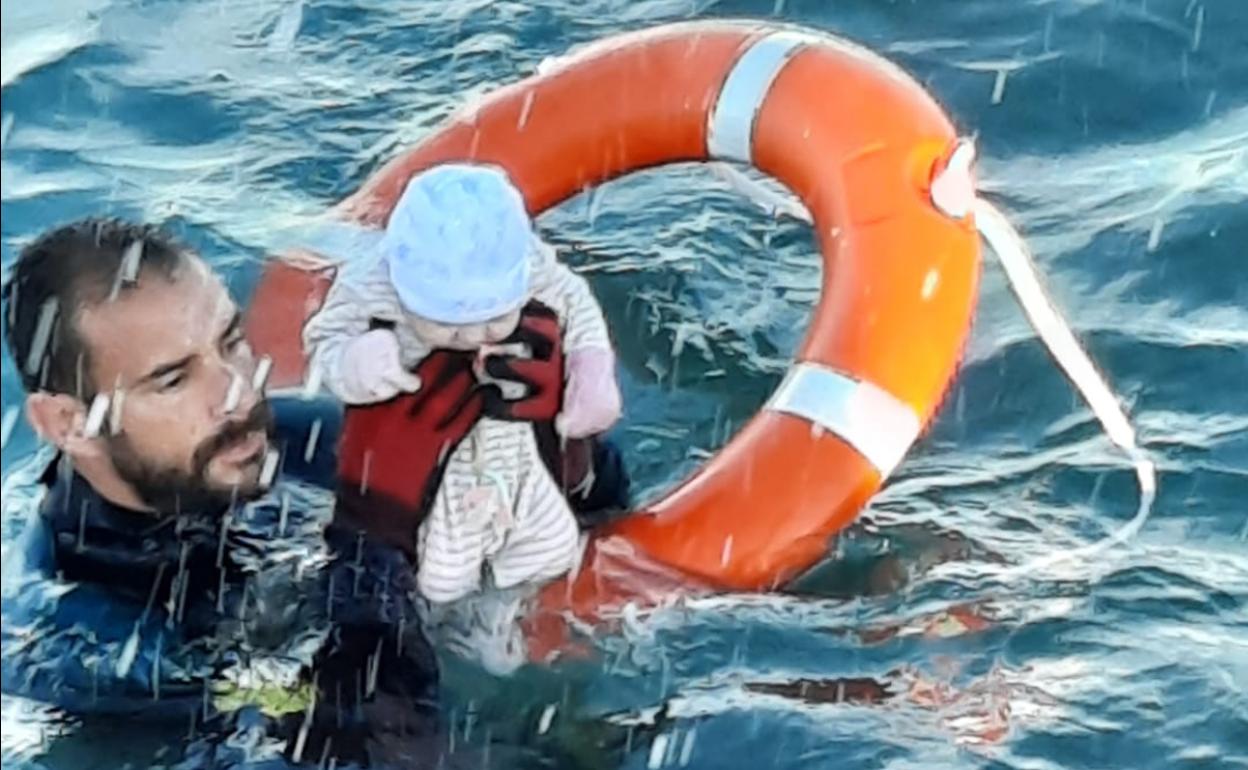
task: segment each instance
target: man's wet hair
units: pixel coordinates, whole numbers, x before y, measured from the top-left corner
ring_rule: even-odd
[[[96,389],[90,380],[89,351],[76,323],[82,310],[114,298],[136,286],[140,274],[171,278],[192,252],[160,228],[108,218],[88,218],[47,231],[22,250],[3,289],[6,340],[26,392],[46,391],[73,395],[85,401],[93,397]]]

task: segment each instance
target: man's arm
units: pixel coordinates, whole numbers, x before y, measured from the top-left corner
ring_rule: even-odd
[[[311,674],[318,693],[316,709],[309,717],[301,758],[319,758],[326,749],[341,762],[377,763],[380,754],[407,759],[392,766],[434,767],[447,748],[438,708],[439,678],[436,656],[424,632],[419,606],[411,600],[413,568],[404,553],[358,532],[331,524],[326,537],[333,555],[327,600],[335,630],[314,663]]]

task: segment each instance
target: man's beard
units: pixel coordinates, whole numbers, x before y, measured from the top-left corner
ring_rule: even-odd
[[[218,511],[241,501],[253,499],[262,493],[261,485],[223,488],[212,484],[207,477],[208,466],[218,453],[260,429],[271,436],[273,422],[271,409],[267,401],[260,401],[243,420],[228,423],[221,431],[205,440],[195,449],[189,469],[161,467],[140,456],[124,434],[109,438],[113,463],[120,477],[129,484],[146,504],[161,514],[173,514]]]

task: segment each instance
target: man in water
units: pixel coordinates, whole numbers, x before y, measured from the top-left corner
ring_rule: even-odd
[[[45,234],[23,250],[4,289],[7,340],[26,389],[28,421],[56,453],[41,477],[47,491],[7,555],[3,583],[3,690],[82,713],[142,714],[175,723],[192,737],[189,761],[198,766],[326,761],[410,767],[436,765],[445,753],[437,724],[437,668],[409,590],[411,571],[399,550],[332,521],[328,511],[295,482],[275,482],[280,455],[275,448],[270,406],[236,306],[218,277],[197,254],[155,229],[109,220],[86,220]],[[465,390],[454,415],[411,415],[462,426],[473,420],[480,401]]]

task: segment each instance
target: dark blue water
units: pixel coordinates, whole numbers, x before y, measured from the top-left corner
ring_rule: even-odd
[[[607,34],[687,18],[772,17],[833,31],[882,51],[916,76],[979,143],[982,187],[1009,211],[1032,245],[1051,291],[1127,406],[1161,472],[1157,511],[1136,538],[1094,559],[1019,578],[999,569],[1093,541],[1134,515],[1134,478],[1030,331],[991,261],[966,365],[940,419],[829,562],[802,580],[800,596],[716,598],[640,619],[606,642],[602,662],[500,683],[452,665],[448,705],[470,743],[492,736],[552,765],[649,767],[863,767],[1174,768],[1248,767],[1248,4],[1240,0],[968,0],[448,2],[221,0],[6,2],[3,7],[2,249],[6,270],[25,239],[60,221],[102,212],[166,223],[209,256],[245,300],[259,261],[300,223],[353,190],[382,160],[411,143],[468,98],[532,72],[542,59]],[[622,180],[543,218],[552,240],[581,247],[571,257],[594,281],[619,342],[629,408],[620,434],[642,489],[661,490],[697,464],[757,409],[783,372],[817,292],[818,264],[803,226],[768,219],[700,167],[681,167]],[[81,728],[33,704],[4,700],[3,766],[104,767],[161,765],[173,755]],[[3,364],[5,482],[31,457],[35,441],[17,415],[20,391],[7,354]],[[797,682],[844,676],[880,679],[896,696],[881,705],[850,705]],[[6,482],[6,532],[27,494]],[[622,722],[649,722],[631,747],[619,743]],[[557,703],[552,730],[538,737],[534,715]],[[947,619],[961,605],[973,621]],[[595,754],[594,735],[615,748]]]

